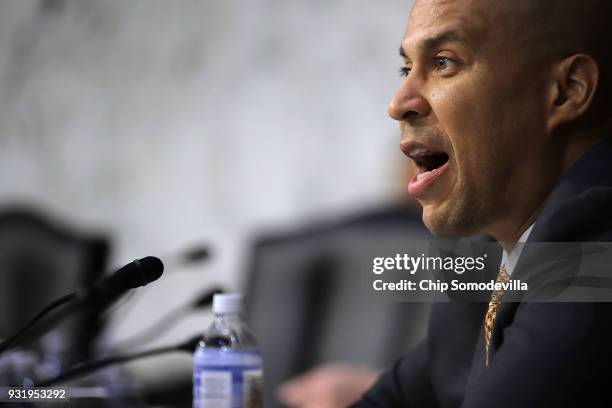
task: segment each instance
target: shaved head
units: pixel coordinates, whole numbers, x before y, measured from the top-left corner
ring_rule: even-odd
[[[409,191],[422,205],[424,222],[433,233],[442,235],[490,234],[500,242],[513,243],[535,219],[542,204],[561,175],[586,151],[600,140],[612,134],[611,119],[605,103],[611,92],[606,76],[611,62],[605,42],[612,8],[612,0],[415,0],[401,45],[403,64],[400,71],[404,78],[389,105],[389,114],[400,123],[402,150],[413,160],[418,173],[409,186]]]
[[[599,69],[597,89],[590,109],[580,118],[570,125],[563,125],[564,129],[570,128],[593,129],[598,133],[598,137],[611,137],[612,125],[607,98],[612,92],[612,56],[607,41],[612,20],[612,1],[608,0],[496,0],[488,3],[487,7],[495,8],[492,12],[500,13],[504,25],[503,30],[516,48],[514,54],[519,60],[515,63],[521,63],[532,70],[545,69],[571,55],[584,54],[591,56],[596,62]]]
[[[611,62],[610,52],[606,40],[609,35],[609,26],[612,20],[612,2],[608,0],[498,0],[493,3],[500,5],[500,11],[507,16],[509,34],[517,39],[517,44],[524,49],[526,55],[532,62],[541,63],[553,62],[571,55],[581,53],[591,55],[597,62],[602,74],[606,73]]]

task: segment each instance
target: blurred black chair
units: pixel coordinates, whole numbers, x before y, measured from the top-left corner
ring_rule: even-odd
[[[422,223],[420,213],[408,207],[394,206],[360,214],[331,223],[314,225],[292,232],[262,236],[254,245],[246,294],[248,320],[256,335],[264,356],[264,399],[266,407],[280,406],[274,395],[277,386],[294,376],[322,363],[338,361],[366,364],[374,368],[385,368],[424,337],[430,305],[421,303],[373,302],[363,297],[361,288],[363,267],[371,264],[374,257],[385,256],[390,248],[397,248],[405,243],[429,241],[432,237]]]
[[[74,291],[91,283],[105,271],[109,253],[109,241],[105,236],[69,227],[49,218],[38,211],[24,207],[14,206],[0,210],[0,337],[6,337],[20,328],[33,316],[54,299]],[[101,327],[101,320],[96,312],[88,311],[69,320],[61,326],[62,349],[67,351],[62,357],[64,363],[69,364],[91,356],[93,343]],[[29,345],[35,349],[38,345]]]

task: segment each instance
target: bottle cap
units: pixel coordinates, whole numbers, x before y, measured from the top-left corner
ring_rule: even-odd
[[[213,313],[218,314],[238,314],[242,313],[243,307],[243,298],[242,294],[238,293],[224,293],[222,294],[215,294],[213,298]]]

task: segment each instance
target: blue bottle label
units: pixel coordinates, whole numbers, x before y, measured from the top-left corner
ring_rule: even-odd
[[[200,349],[195,353],[194,370],[194,408],[258,408],[262,407],[262,383],[263,377],[261,356],[255,352],[218,349]]]

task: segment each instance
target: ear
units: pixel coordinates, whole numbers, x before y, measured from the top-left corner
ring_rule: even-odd
[[[548,104],[549,110],[547,128],[550,134],[560,125],[574,121],[584,114],[589,108],[595,95],[599,80],[599,69],[596,62],[591,56],[584,54],[575,54],[561,61],[553,68]]]

